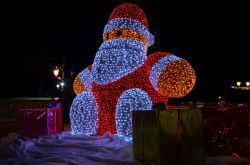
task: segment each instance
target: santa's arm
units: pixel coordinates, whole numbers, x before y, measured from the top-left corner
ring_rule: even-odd
[[[91,73],[92,68],[92,64],[87,67],[81,72],[77,75],[73,83],[73,89],[76,95],[77,95],[82,92],[85,91],[91,91],[91,84],[93,80],[92,75],[92,71]]]
[[[170,53],[162,52],[158,52],[153,54],[152,54],[148,57],[151,62],[151,64],[149,68],[150,73],[149,71],[150,80],[154,89],[160,93],[161,94],[167,96],[171,98],[179,98],[184,96],[188,94],[193,89],[196,79],[195,71],[194,70],[190,64],[185,60]]]

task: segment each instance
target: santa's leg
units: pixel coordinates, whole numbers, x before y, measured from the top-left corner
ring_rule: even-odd
[[[91,135],[96,134],[96,132],[98,121],[98,109],[95,98],[92,94],[91,92],[82,92],[75,97],[71,106],[70,113],[70,119],[72,134],[82,134]]]
[[[146,92],[141,89],[137,88],[131,88],[133,89],[126,90],[120,97],[117,104],[116,109],[116,122],[117,134],[122,136],[126,138],[128,140],[132,140],[132,111],[135,110],[151,110],[152,106],[152,102],[150,97]]]

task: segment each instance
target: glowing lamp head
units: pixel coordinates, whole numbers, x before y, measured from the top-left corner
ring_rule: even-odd
[[[66,83],[62,82],[59,84],[63,87],[65,84]]]
[[[145,15],[143,11],[137,6],[131,3],[124,3],[114,9],[109,18],[108,22],[105,27],[104,30],[103,36],[104,42],[108,40],[120,38],[125,38],[130,39],[137,40],[143,43],[147,46],[150,46],[154,44],[154,37],[149,31],[147,20]]]
[[[54,76],[57,77],[59,74],[59,70],[57,66],[53,71]]]
[[[241,84],[240,80],[239,82],[238,80],[236,83],[237,86],[240,86]]]

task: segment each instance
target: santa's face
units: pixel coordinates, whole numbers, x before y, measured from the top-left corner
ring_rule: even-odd
[[[143,65],[146,60],[147,47],[141,42],[137,40],[122,38],[118,38],[116,39],[108,40],[101,45],[96,54],[93,65],[93,77],[94,81],[98,84],[105,85],[113,82],[125,76],[134,71]]]

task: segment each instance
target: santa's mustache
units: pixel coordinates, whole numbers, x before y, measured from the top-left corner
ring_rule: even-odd
[[[146,53],[147,48],[146,47],[144,43],[137,40],[121,38],[117,39],[115,39],[109,40],[103,43],[98,50],[98,51],[106,49],[127,49],[144,52]]]
[[[98,83],[99,84],[108,84],[132,72],[142,66],[146,60],[147,47],[141,42],[136,40],[128,39],[112,39],[114,40],[109,40],[103,43],[100,47],[96,54],[93,65],[93,75],[94,81]]]

